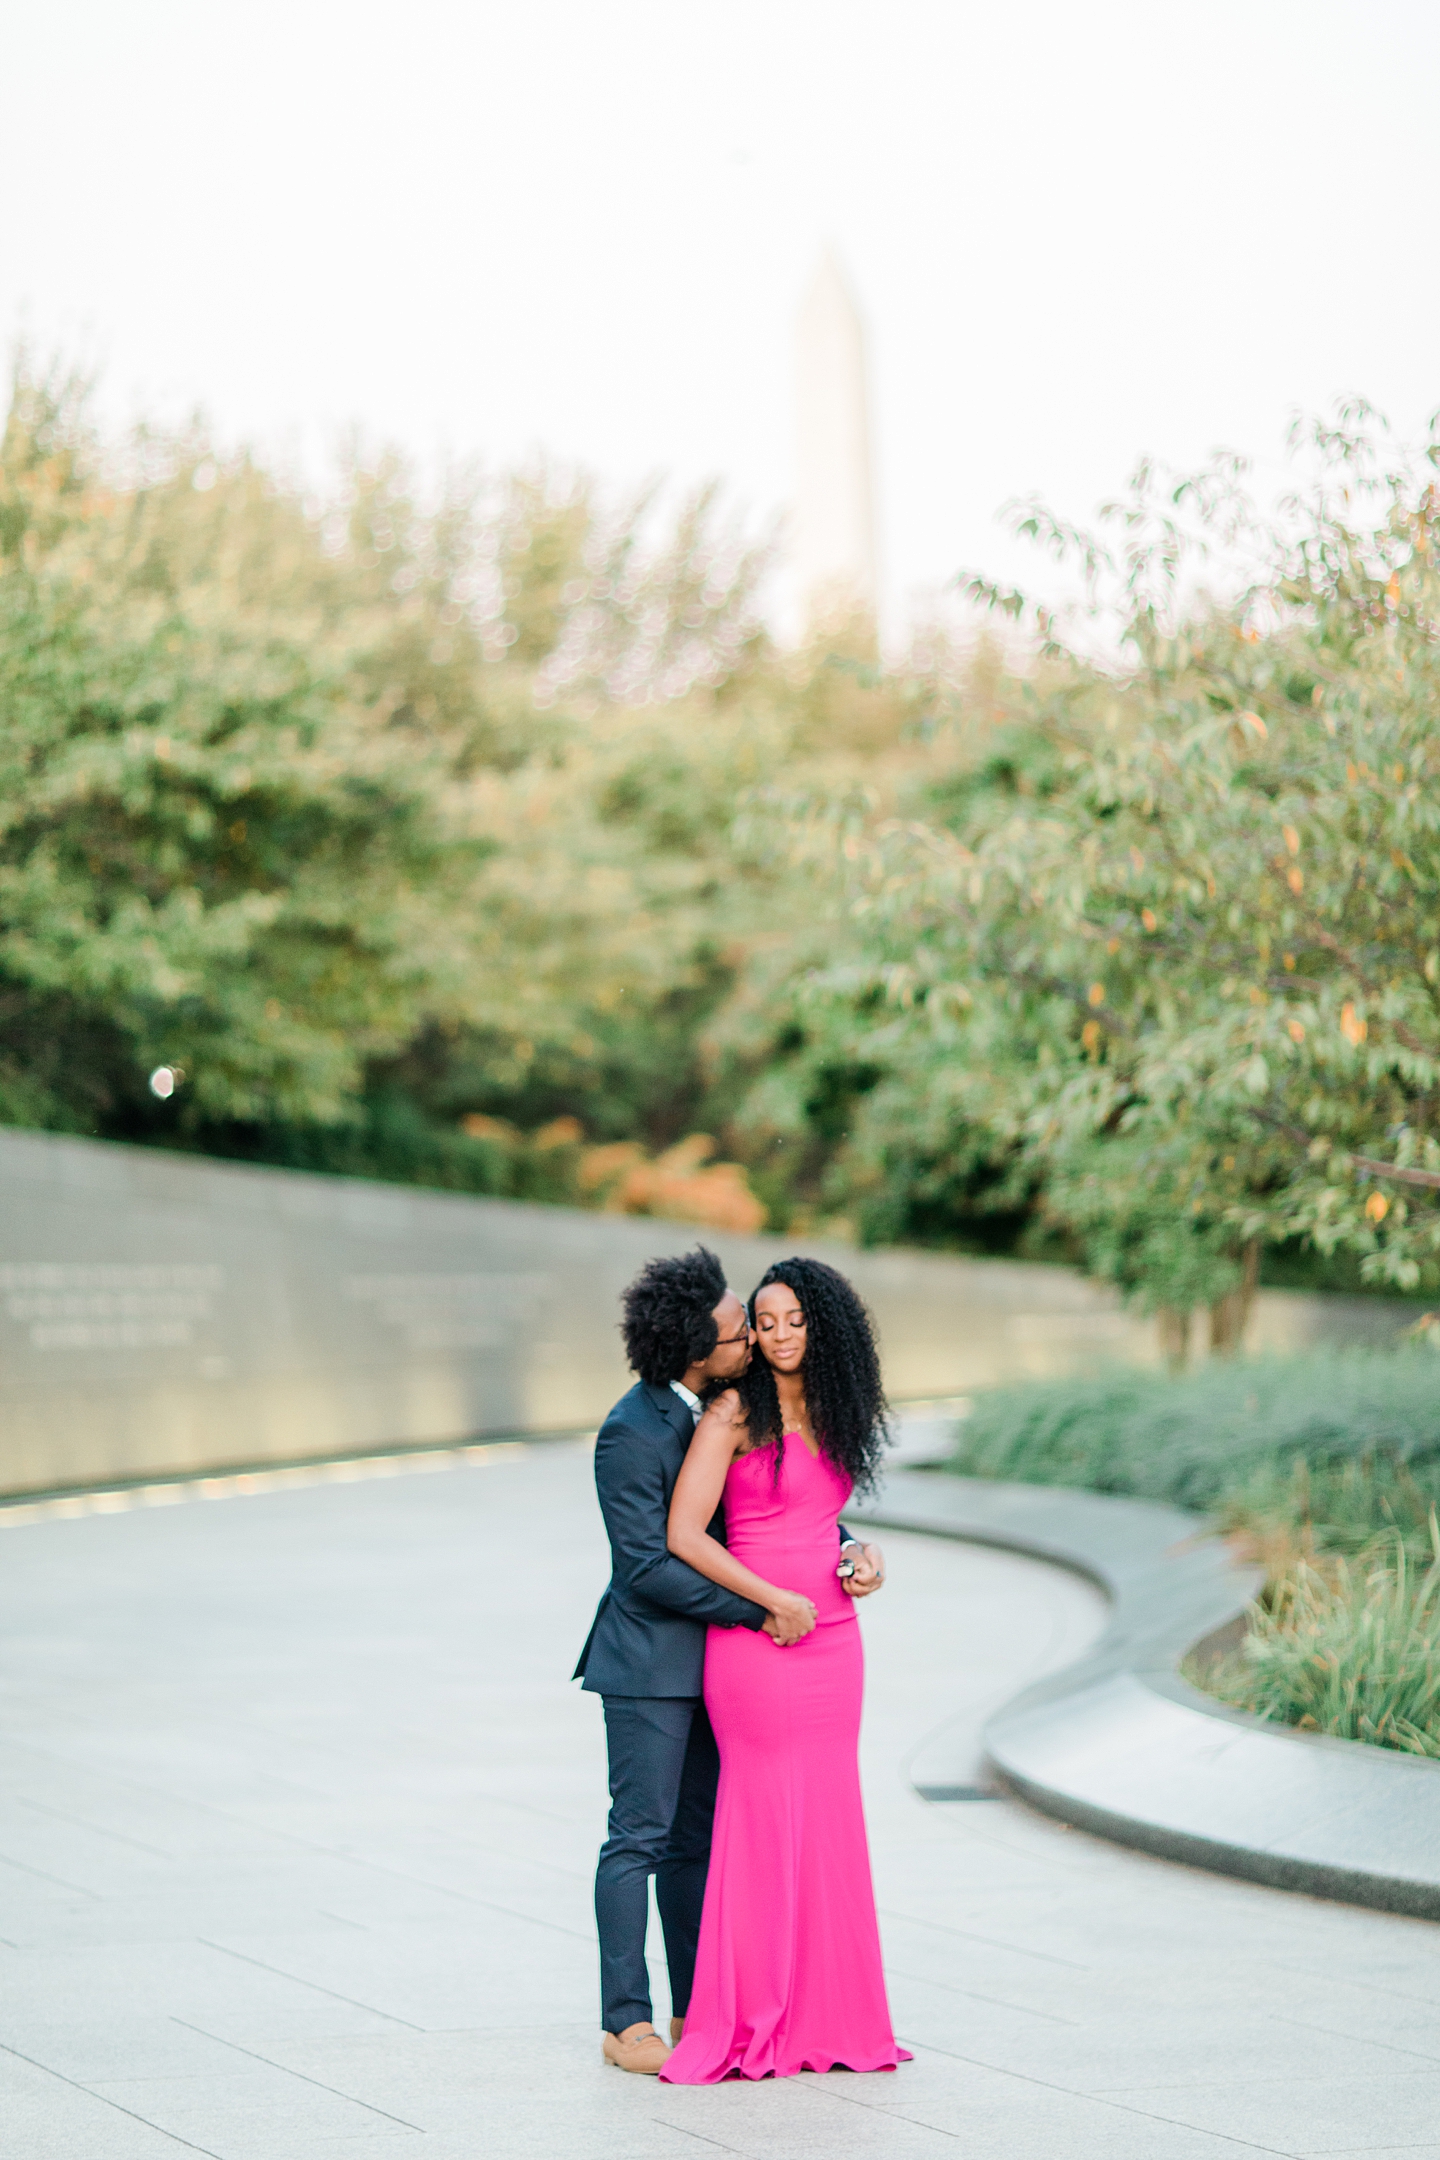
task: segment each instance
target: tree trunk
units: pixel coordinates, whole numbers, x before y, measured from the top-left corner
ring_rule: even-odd
[[[1248,1326],[1257,1285],[1260,1254],[1259,1240],[1251,1240],[1244,1249],[1241,1259],[1242,1272],[1240,1284],[1210,1306],[1210,1352],[1216,1356],[1233,1356],[1240,1350]]]
[[[1156,1312],[1161,1352],[1168,1370],[1173,1374],[1181,1372],[1187,1363],[1190,1341],[1191,1313],[1188,1308],[1162,1307]]]

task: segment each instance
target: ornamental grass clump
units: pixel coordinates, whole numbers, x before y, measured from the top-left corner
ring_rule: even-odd
[[[1220,1525],[1277,1576],[1294,1560],[1332,1554],[1360,1560],[1373,1550],[1376,1539],[1393,1536],[1403,1543],[1411,1561],[1423,1569],[1432,1557],[1431,1524],[1440,1487],[1440,1464],[1432,1455],[1408,1462],[1391,1444],[1346,1457],[1300,1455],[1259,1466],[1243,1483],[1224,1494],[1216,1511]]]
[[[1252,1609],[1243,1646],[1193,1676],[1218,1697],[1247,1712],[1294,1727],[1440,1760],[1440,1527],[1432,1510],[1429,1521],[1432,1563],[1421,1576],[1398,1533],[1377,1541],[1353,1561],[1340,1557],[1323,1564],[1299,1560]]]
[[[1184,1378],[1129,1371],[1026,1383],[978,1394],[949,1467],[960,1474],[1068,1486],[1140,1497],[1208,1514],[1282,1566],[1288,1557],[1329,1552],[1355,1555],[1397,1529],[1422,1566],[1429,1555],[1429,1511],[1440,1502],[1440,1372],[1431,1349],[1416,1343],[1397,1350],[1357,1350],[1239,1361],[1215,1360]]]
[[[948,1467],[958,1473],[1127,1494],[1202,1512],[1266,1570],[1267,1590],[1249,1612],[1244,1642],[1218,1659],[1196,1656],[1186,1669],[1195,1684],[1240,1709],[1290,1726],[1440,1759],[1440,1380],[1426,1336],[1400,1348],[1211,1364],[1182,1379],[1128,1371],[1009,1387],[978,1396]]]

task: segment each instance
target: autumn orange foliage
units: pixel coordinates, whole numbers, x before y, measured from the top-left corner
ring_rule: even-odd
[[[744,1168],[734,1163],[712,1161],[716,1142],[706,1134],[690,1135],[652,1159],[634,1141],[600,1145],[583,1151],[577,1179],[582,1193],[597,1196],[604,1211],[669,1218],[749,1235],[763,1228],[767,1211],[749,1187]]]

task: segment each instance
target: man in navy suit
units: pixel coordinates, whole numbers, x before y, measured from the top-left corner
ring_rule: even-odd
[[[608,2062],[654,2075],[670,2051],[654,2027],[645,1951],[649,1876],[654,1873],[672,1994],[671,2039],[678,2038],[691,1991],[720,1763],[702,1693],[706,1626],[745,1626],[788,1639],[764,1609],[708,1580],[667,1550],[667,1522],[672,1490],[702,1409],[702,1391],[745,1371],[753,1339],[744,1305],[726,1285],[719,1258],[701,1246],[689,1254],[651,1261],[624,1293],[622,1333],[637,1383],[611,1410],[598,1435],[595,1457],[597,1491],[611,1545],[612,1575],[574,1675],[604,1699],[612,1809],[596,1876],[595,1903],[601,1958],[603,2049]],[[880,1580],[870,1549],[849,1542],[856,1571],[845,1587],[865,1596]],[[717,1513],[710,1532],[723,1539],[723,1520]]]

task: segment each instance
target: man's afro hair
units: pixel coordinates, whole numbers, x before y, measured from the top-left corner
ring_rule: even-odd
[[[711,1354],[719,1338],[713,1312],[727,1290],[726,1274],[718,1257],[701,1245],[689,1253],[650,1260],[622,1295],[622,1333],[628,1361],[643,1381],[664,1387]]]

